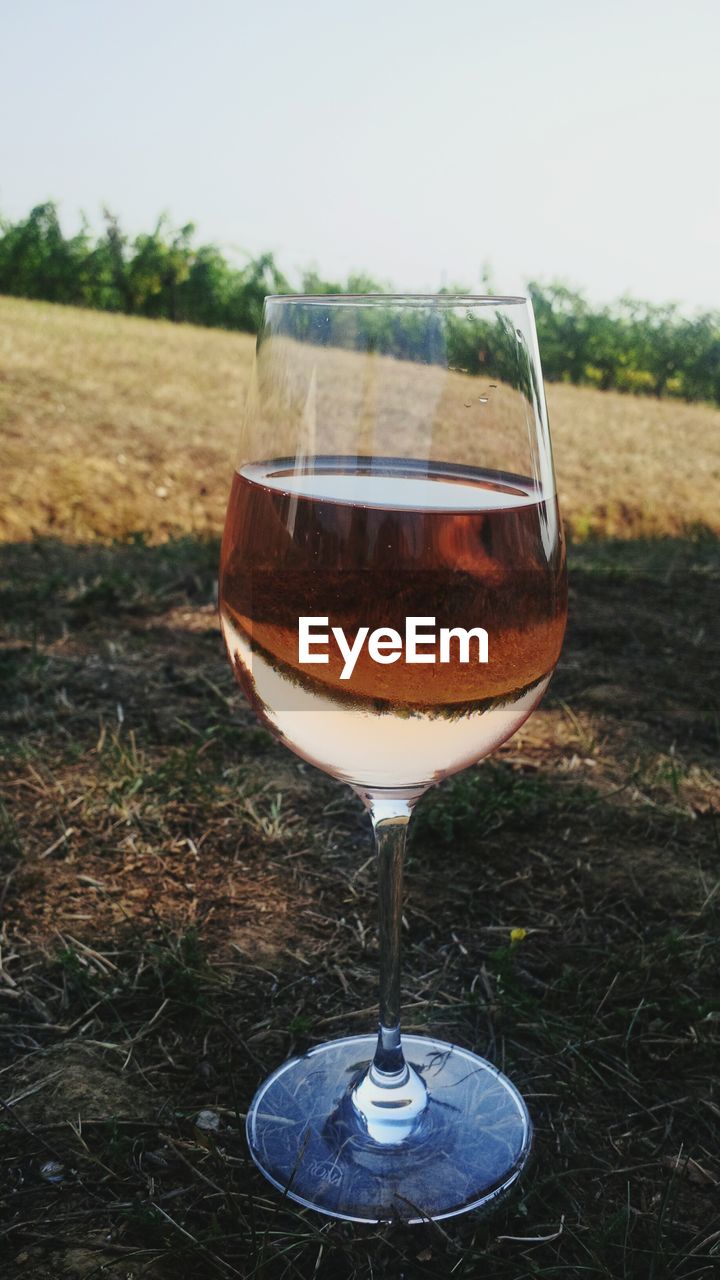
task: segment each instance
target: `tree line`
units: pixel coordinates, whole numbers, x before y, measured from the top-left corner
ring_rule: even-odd
[[[65,236],[53,201],[33,207],[27,217],[14,222],[0,218],[0,293],[148,317],[251,332],[256,332],[266,294],[295,292],[269,252],[238,266],[231,263],[215,245],[196,244],[193,223],[176,228],[163,216],[152,231],[130,238],[110,211],[104,210],[104,232],[94,235],[86,222],[75,235]],[[675,304],[660,305],[627,298],[608,306],[594,306],[580,293],[561,284],[530,281],[527,288],[533,302],[545,375],[548,379],[636,393],[720,402],[720,311],[707,311],[688,316]],[[326,281],[314,270],[302,276],[300,292],[313,294],[384,292],[389,286],[366,275],[352,275],[345,281]],[[443,292],[473,292],[460,286]]]

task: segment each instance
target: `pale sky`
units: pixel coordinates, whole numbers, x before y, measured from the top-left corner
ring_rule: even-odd
[[[178,224],[194,220],[201,240],[218,242],[227,252],[272,250],[291,279],[312,264],[329,277],[362,268],[404,290],[433,290],[448,282],[478,288],[483,264],[490,263],[497,292],[517,292],[528,278],[561,279],[604,301],[628,292],[657,301],[676,300],[691,306],[720,306],[720,4],[712,0],[254,0],[0,0],[1,83],[0,212],[16,218],[47,197],[59,201],[65,229],[75,229],[83,209],[98,226],[101,205],[111,206],[131,233],[149,229],[164,209]]]

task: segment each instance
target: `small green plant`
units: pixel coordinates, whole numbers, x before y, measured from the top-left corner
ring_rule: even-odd
[[[144,985],[151,983],[157,987],[161,996],[196,1009],[201,1007],[203,990],[212,976],[204,956],[197,930],[193,926],[176,938],[166,932],[162,943],[152,944],[148,952],[151,963]]]
[[[288,1026],[288,1031],[294,1035],[306,1035],[312,1030],[313,1024],[313,1019],[309,1016],[305,1014],[297,1014],[291,1020]]]
[[[525,774],[503,764],[485,762],[477,769],[467,771],[431,792],[419,807],[415,822],[415,836],[420,839],[429,837],[444,843],[452,843],[462,837],[477,836],[519,817],[524,820],[584,803],[584,791],[578,786],[566,787],[540,773]]]

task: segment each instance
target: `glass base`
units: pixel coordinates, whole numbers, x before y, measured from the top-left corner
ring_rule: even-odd
[[[285,1063],[260,1086],[247,1116],[247,1136],[252,1158],[266,1178],[293,1201],[331,1217],[370,1223],[398,1220],[410,1223],[446,1218],[488,1206],[511,1188],[527,1163],[532,1137],[532,1126],[524,1101],[514,1085],[490,1063],[464,1049],[427,1037],[407,1035],[402,1040],[405,1057],[427,1086],[428,1104],[412,1131],[397,1142],[376,1142],[353,1104],[351,1093],[367,1070],[376,1049],[376,1036],[362,1035],[323,1044]]]

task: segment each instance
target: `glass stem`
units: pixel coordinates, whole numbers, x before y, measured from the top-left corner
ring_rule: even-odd
[[[402,912],[403,902],[403,871],[407,832],[414,800],[370,797],[368,803],[374,830],[377,852],[379,930],[379,1034],[373,1067],[384,1074],[396,1074],[405,1070],[400,1031],[400,981]]]
[[[350,1100],[356,1121],[370,1140],[379,1145],[402,1143],[414,1133],[422,1122],[428,1106],[428,1092],[422,1076],[404,1059],[400,1028],[400,969],[403,890],[403,868],[407,829],[414,803],[422,793],[422,788],[414,793],[367,793],[362,796],[371,815],[377,848],[380,960],[380,1014],[378,1038],[373,1061],[351,1089]]]

